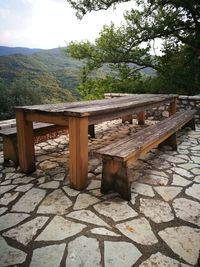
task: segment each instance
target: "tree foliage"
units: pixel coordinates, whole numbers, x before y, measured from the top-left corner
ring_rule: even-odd
[[[133,92],[135,87],[134,83],[138,83],[138,79],[141,80],[141,76],[137,76],[135,73],[147,67],[151,67],[157,71],[157,76],[153,78],[145,78],[143,82],[146,86],[146,91],[148,91],[149,82],[159,92],[174,92],[192,94],[199,92],[200,74],[200,0],[134,0],[133,3],[133,8],[124,14],[125,22],[119,28],[112,24],[108,26],[104,26],[94,44],[87,41],[79,43],[75,42],[70,43],[68,50],[74,58],[85,60],[85,65],[83,71],[81,90],[88,85],[87,80],[91,80],[90,74],[96,69],[102,68],[105,64],[109,64],[110,69],[116,74],[111,76],[118,84],[120,80],[129,84],[132,80]],[[114,5],[124,2],[130,2],[125,0],[98,0],[94,1],[90,0],[68,0],[77,11],[77,16],[82,17],[89,12],[106,9]],[[152,56],[152,51],[154,46],[154,42],[159,39],[163,41],[162,51],[162,55],[156,55]]]

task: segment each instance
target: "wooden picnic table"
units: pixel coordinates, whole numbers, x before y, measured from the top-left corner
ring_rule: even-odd
[[[16,107],[16,113],[17,133],[19,160],[20,168],[22,172],[29,173],[35,171],[34,139],[33,138],[33,122],[41,122],[52,123],[58,125],[66,126],[69,132],[70,177],[70,186],[75,189],[80,190],[84,188],[88,185],[88,126],[110,120],[129,116],[133,114],[140,114],[139,119],[143,116],[144,111],[163,105],[169,104],[169,114],[171,115],[176,112],[176,103],[177,95],[167,95],[140,94],[136,95],[130,95],[118,98],[89,101],[43,105],[23,106]]]

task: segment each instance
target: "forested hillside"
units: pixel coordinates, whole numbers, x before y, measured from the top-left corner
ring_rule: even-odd
[[[61,49],[43,50],[37,52],[28,50],[31,55],[27,55],[27,50],[20,50],[20,52],[25,54],[16,54],[12,55],[13,50],[11,49],[11,55],[5,56],[0,56],[0,115],[0,119],[6,119],[14,116],[14,106],[19,105],[24,105],[46,103],[52,103],[77,100],[80,97],[76,88],[80,81],[81,62],[68,56],[65,51]],[[0,55],[2,50],[0,46]],[[6,52],[9,53],[9,48]]]

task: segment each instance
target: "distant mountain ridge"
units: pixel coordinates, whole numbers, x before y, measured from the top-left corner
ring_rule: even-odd
[[[0,50],[0,119],[6,119],[14,117],[14,106],[21,105],[27,105],[45,103],[51,103],[66,102],[80,99],[78,90],[76,89],[80,82],[81,76],[82,62],[74,59],[67,54],[66,48],[59,48],[46,50],[42,49],[16,48],[3,47],[1,45]]]
[[[17,54],[30,55],[35,54],[33,53],[43,51],[46,49],[34,48],[18,47],[14,47],[0,46],[0,56],[5,56]]]

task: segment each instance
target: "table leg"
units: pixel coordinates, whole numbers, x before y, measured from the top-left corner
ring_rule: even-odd
[[[35,165],[34,146],[33,127],[33,123],[28,121],[26,121],[25,114],[23,111],[16,111],[16,115],[17,133],[18,150],[19,162],[20,168],[22,172],[29,173],[35,171]]]
[[[80,190],[84,189],[88,184],[88,118],[86,117],[81,118],[75,117],[70,117],[69,120],[69,140],[70,162],[70,186],[75,189]]]
[[[174,98],[173,102],[170,103],[169,108],[169,116],[171,116],[176,113],[177,105],[177,98]]]
[[[137,114],[138,120],[138,124],[140,125],[144,125],[145,123],[145,113],[146,112],[142,111]]]
[[[132,123],[132,114],[124,116],[122,118],[122,123],[125,123],[127,120],[131,125]]]
[[[95,138],[95,125],[93,124],[94,125],[89,125],[88,128],[88,132],[91,138]]]

